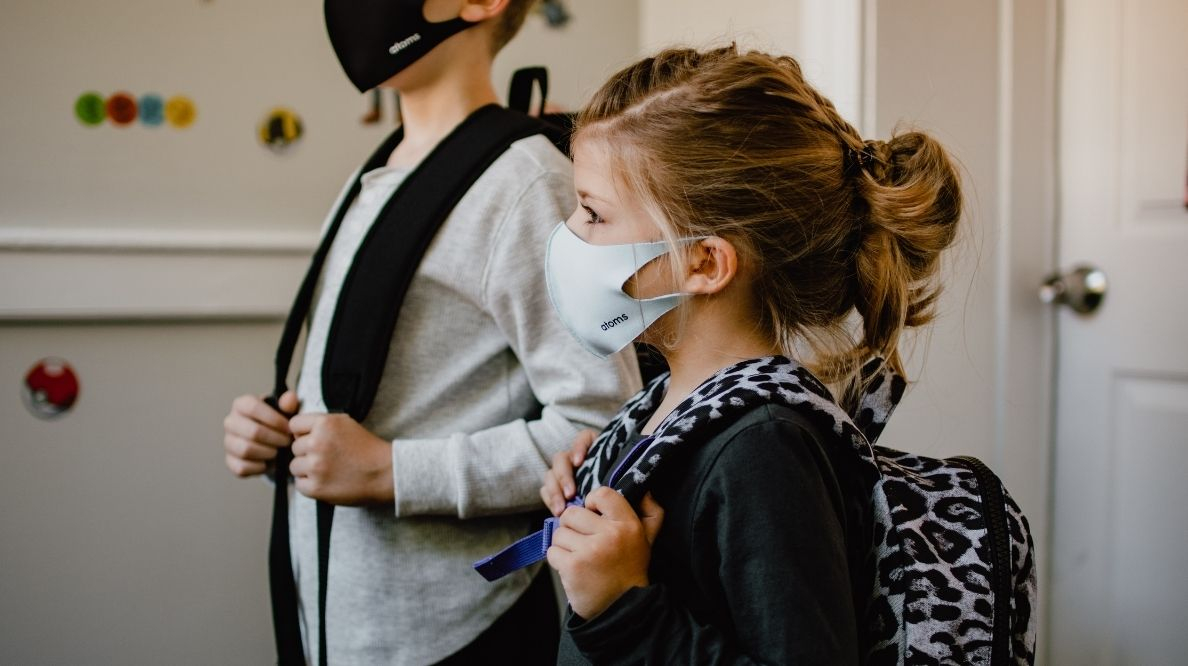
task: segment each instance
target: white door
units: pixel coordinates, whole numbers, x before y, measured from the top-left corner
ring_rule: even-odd
[[[1183,0],[1082,0],[1063,3],[1059,137],[1061,266],[1091,263],[1108,274],[1108,291],[1098,312],[1083,317],[1064,307],[1059,317],[1052,569],[1048,605],[1052,664],[1188,664],[1188,402],[1188,210],[1184,207],[1188,145],[1188,3]]]

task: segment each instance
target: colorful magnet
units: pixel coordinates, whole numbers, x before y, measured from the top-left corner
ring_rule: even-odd
[[[86,92],[79,96],[76,101],[74,107],[74,111],[78,120],[85,125],[90,126],[96,126],[102,124],[105,119],[107,114],[104,100],[100,94],[93,92]]]
[[[128,125],[136,121],[138,114],[136,99],[129,94],[124,92],[119,92],[114,94],[107,99],[106,106],[107,114],[111,121],[117,125],[123,126]]]
[[[155,127],[161,125],[164,121],[164,103],[161,97],[158,95],[150,93],[142,96],[139,101],[139,113],[141,122],[145,125]]]
[[[193,101],[187,97],[181,95],[177,95],[170,98],[165,104],[164,113],[166,121],[175,128],[185,128],[189,126],[194,122],[196,115],[196,110]]]
[[[260,124],[258,130],[258,135],[261,142],[268,147],[278,152],[288,149],[303,136],[303,126],[300,117],[292,110],[278,107],[272,110]]]
[[[25,377],[22,394],[27,408],[34,416],[46,420],[58,418],[72,408],[79,394],[79,383],[76,375],[70,364],[60,358],[51,357],[42,359],[29,370]]]

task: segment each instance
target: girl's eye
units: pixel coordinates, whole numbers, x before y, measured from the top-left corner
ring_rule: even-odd
[[[598,213],[588,206],[582,204],[582,207],[589,216],[589,219],[587,220],[587,224],[600,224],[604,222],[604,221]]]

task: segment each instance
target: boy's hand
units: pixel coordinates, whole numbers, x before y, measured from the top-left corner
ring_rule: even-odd
[[[290,467],[298,491],[309,497],[338,505],[354,505],[390,502],[394,499],[391,452],[391,443],[375,436],[346,414],[303,414],[290,419],[289,426],[295,438],[292,447],[294,459]]]
[[[586,620],[594,619],[631,587],[646,587],[649,583],[647,574],[652,545],[663,521],[663,510],[650,494],[643,496],[638,517],[627,501],[617,492],[604,486],[596,489],[586,497],[585,507],[570,507],[562,514],[547,555],[550,566],[557,570],[573,611]]]
[[[247,477],[258,475],[266,471],[269,463],[276,458],[278,448],[291,445],[292,439],[287,416],[278,412],[256,395],[243,395],[233,401],[231,410],[224,420],[224,445],[226,466],[238,477]],[[281,396],[277,404],[287,414],[295,413],[300,405],[294,391],[288,391]]]
[[[576,485],[574,477],[574,470],[581,465],[589,448],[597,434],[594,430],[584,429],[576,435],[569,450],[560,452],[554,455],[551,468],[546,472],[540,492],[542,500],[554,516],[559,516],[565,509],[567,501],[574,498],[576,491]]]

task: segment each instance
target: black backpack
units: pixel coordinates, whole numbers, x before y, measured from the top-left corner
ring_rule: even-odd
[[[374,400],[403,298],[424,254],[440,226],[477,179],[515,141],[537,134],[543,135],[568,157],[575,114],[544,112],[548,89],[547,70],[532,66],[513,73],[508,108],[489,105],[474,112],[447,136],[407,177],[385,205],[360,246],[344,282],[329,334],[322,372],[323,396],[328,410],[347,413],[362,423]],[[275,486],[269,557],[272,606],[279,664],[304,664],[304,654],[298,619],[298,601],[292,569],[288,527],[288,467],[292,457],[290,449],[282,447],[274,465]],[[367,160],[336,210],[336,214],[315,253],[289,313],[276,353],[274,392],[267,402],[279,411],[277,400],[287,389],[288,371],[327,253],[352,200],[359,194],[361,175],[384,164],[404,135],[398,127]],[[334,506],[318,502],[318,519],[320,663],[326,664],[325,615],[330,535]],[[636,347],[645,382],[664,369],[663,359],[643,344]],[[534,85],[540,88],[540,105],[533,118],[528,113]]]
[[[385,205],[362,242],[345,279],[328,336],[321,377],[324,401],[330,411],[347,413],[361,423],[372,406],[403,299],[424,254],[440,226],[477,179],[515,141],[536,134],[549,134],[552,130],[525,114],[490,104],[475,111],[437,145],[407,177]],[[279,664],[305,664],[298,618],[298,601],[291,563],[288,523],[288,467],[293,457],[288,447],[280,449],[274,468],[275,487],[269,559],[274,629]],[[276,409],[279,396],[286,391],[289,366],[330,246],[350,205],[359,192],[361,175],[384,164],[404,133],[399,128],[386,139],[363,166],[341,203],[313,258],[287,318],[276,355],[274,395],[267,401]],[[327,664],[325,626],[327,577],[333,505],[318,501],[317,519],[319,572],[319,664]]]

